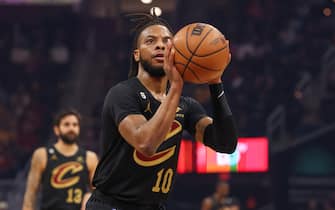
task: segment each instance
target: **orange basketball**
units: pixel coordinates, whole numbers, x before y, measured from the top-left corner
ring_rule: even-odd
[[[173,39],[174,47],[176,52],[174,59],[177,70],[179,71],[185,81],[192,83],[202,84],[208,82],[221,76],[222,72],[224,71],[230,60],[230,51],[228,42],[220,31],[211,25],[203,23],[192,23],[181,28],[175,35]]]

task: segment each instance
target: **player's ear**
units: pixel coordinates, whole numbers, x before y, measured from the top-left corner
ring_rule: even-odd
[[[59,127],[57,126],[55,126],[53,127],[54,133],[57,137],[58,136],[60,132],[59,129]]]
[[[138,49],[135,49],[133,52],[134,60],[137,62],[139,62],[140,58],[140,53]]]

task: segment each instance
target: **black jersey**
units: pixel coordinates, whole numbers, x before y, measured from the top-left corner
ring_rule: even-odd
[[[53,146],[47,148],[47,165],[42,177],[42,191],[41,210],[80,210],[83,196],[87,191],[89,186],[89,174],[86,162],[86,151],[81,148],[72,156],[67,157],[63,155]]]
[[[160,104],[142,84],[136,77],[122,82],[110,89],[105,99],[102,114],[102,131],[101,136],[103,144],[102,156],[95,173],[93,184],[96,186],[97,190],[108,196],[119,201],[136,204],[141,204],[145,205],[164,202],[171,190],[176,173],[176,169],[180,144],[182,136],[182,132],[185,128],[189,133],[194,134],[195,130],[195,125],[199,119],[205,116],[205,112],[198,102],[188,97],[181,97],[179,106],[176,111],[175,119],[167,136],[165,141],[160,145],[155,155],[151,157],[147,157],[138,152],[129,144],[122,137],[118,130],[118,125],[127,115],[134,114],[143,114],[148,120],[154,115]]]

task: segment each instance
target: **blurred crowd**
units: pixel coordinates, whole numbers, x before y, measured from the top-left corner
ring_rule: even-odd
[[[270,1],[252,0],[244,3],[243,13],[238,14],[236,22],[227,19],[223,26],[224,31],[231,40],[233,60],[225,78],[229,95],[233,105],[233,110],[238,117],[237,121],[242,135],[246,136],[255,135],[264,135],[267,118],[278,105],[282,104],[286,107],[287,127],[288,131],[296,137],[302,135],[307,131],[312,131],[311,127],[317,128],[334,120],[324,111],[330,111],[321,108],[325,105],[319,95],[322,91],[320,85],[322,69],[322,57],[329,48],[335,45],[334,20],[322,13],[324,7],[331,5],[321,1]],[[334,85],[334,80],[331,76],[335,72],[334,68],[324,75],[328,80],[327,88]],[[219,19],[213,17],[220,25]],[[331,96],[334,97],[334,91]]]
[[[67,38],[68,32],[61,28],[54,28],[54,26],[40,25],[36,26],[32,25],[20,25],[22,24],[11,25],[1,24],[0,37],[0,73],[1,71],[0,83],[0,178],[13,178],[18,170],[22,168],[30,158],[32,151],[46,142],[50,131],[50,121],[54,112],[57,108],[62,88],[62,82],[66,77],[69,70],[70,50]]]

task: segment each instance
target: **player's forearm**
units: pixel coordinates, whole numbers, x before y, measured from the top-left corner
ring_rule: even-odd
[[[23,205],[23,210],[35,210],[36,208],[36,203],[39,186],[40,186],[41,174],[40,168],[42,163],[41,162],[43,158],[44,160],[44,156],[41,156],[41,152],[43,151],[38,149],[34,152],[31,163],[31,167],[28,176],[27,180],[26,189],[24,196]]]
[[[88,192],[84,194],[82,201],[81,210],[85,210],[86,208],[86,204],[90,197],[92,193],[90,192]]]
[[[227,153],[232,153],[235,151],[237,144],[238,134],[233,117],[222,87],[222,84],[216,84],[210,86],[210,90],[212,99],[213,107],[213,123],[208,126],[205,130],[204,141],[205,145],[212,147],[216,151]]]
[[[35,171],[30,171],[28,178],[26,191],[24,195],[23,206],[22,210],[35,210],[36,208],[36,202],[37,198],[38,186],[39,181],[34,179],[36,178],[34,174],[36,174]]]
[[[35,206],[34,208],[33,206],[24,204],[22,210],[35,210]]]
[[[205,145],[210,147],[213,149],[218,152],[227,153],[231,154],[235,151],[237,144],[238,135],[237,134],[237,130],[234,122],[232,116],[229,116],[219,122],[214,120],[213,123],[206,127],[204,137],[204,143]]]
[[[24,196],[24,198],[22,210],[35,210],[36,208],[36,198],[37,200],[36,195],[37,193],[30,192],[26,192]]]
[[[146,145],[145,154],[150,156],[154,154],[160,145],[165,139],[167,134],[168,133],[175,118],[176,111],[179,104],[180,97],[182,92],[180,89],[171,87],[169,92],[167,96],[162,103],[154,115],[141,129],[142,130],[141,137],[145,141],[144,145]]]
[[[35,210],[36,208],[36,204],[37,196],[41,181],[42,174],[45,168],[46,164],[47,156],[45,148],[40,148],[36,150],[35,151],[32,157],[30,170],[28,175],[25,194],[24,197],[22,210]]]

